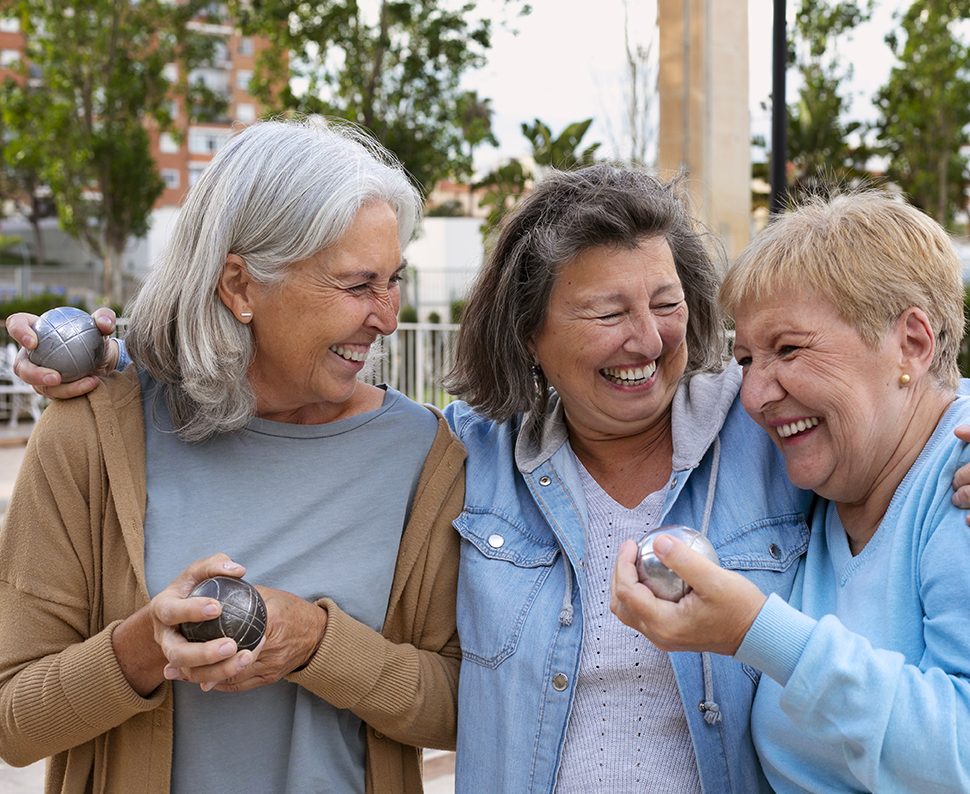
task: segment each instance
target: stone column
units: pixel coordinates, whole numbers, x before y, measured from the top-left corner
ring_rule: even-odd
[[[751,217],[750,118],[748,104],[748,48],[747,3],[742,0],[658,0],[660,126],[658,152],[658,171],[666,178],[681,170],[685,170],[696,217],[719,238],[729,257],[734,257],[749,240]],[[770,13],[770,5],[766,3],[765,13]]]

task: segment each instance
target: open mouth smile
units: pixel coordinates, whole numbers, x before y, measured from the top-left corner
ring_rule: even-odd
[[[356,350],[339,345],[334,345],[329,348],[331,352],[350,362],[360,363],[366,360],[369,349],[361,350]]]
[[[789,438],[798,434],[804,432],[817,426],[820,420],[816,417],[810,417],[805,419],[800,419],[795,422],[787,423],[776,427],[777,434],[783,438]]]
[[[615,384],[623,386],[636,386],[644,384],[652,377],[656,370],[657,366],[656,360],[643,367],[609,367],[601,369],[600,372],[606,379]]]

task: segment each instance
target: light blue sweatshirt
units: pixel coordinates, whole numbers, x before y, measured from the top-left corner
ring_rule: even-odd
[[[876,533],[858,556],[853,557],[833,504],[815,511],[808,554],[801,561],[789,604],[772,594],[738,650],[735,658],[764,671],[752,711],[752,733],[763,769],[772,787],[778,792],[815,791],[938,792],[970,791],[970,535],[963,512],[950,504],[952,473],[970,459],[970,449],[952,435],[956,425],[970,422],[970,399],[958,398],[950,407],[898,489]]]

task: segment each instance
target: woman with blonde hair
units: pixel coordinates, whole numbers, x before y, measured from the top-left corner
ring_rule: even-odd
[[[951,503],[950,480],[970,454],[952,431],[970,419],[970,399],[955,394],[959,376],[956,359],[964,325],[962,272],[952,245],[942,228],[915,208],[885,195],[868,193],[813,201],[776,220],[746,250],[724,280],[720,298],[737,323],[734,354],[743,370],[741,403],[782,452],[790,481],[823,497],[813,512],[811,538],[788,601],[704,560],[673,538],[655,541],[654,550],[694,589],[677,604],[661,601],[636,579],[633,543],[622,548],[613,583],[612,608],[619,618],[667,650],[716,651],[763,672],[752,710],[752,735],[767,779],[776,791],[965,791],[970,789],[970,616],[966,608],[970,539],[963,513]]]

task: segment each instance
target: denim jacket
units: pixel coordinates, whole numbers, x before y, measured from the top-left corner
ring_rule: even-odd
[[[581,567],[585,552],[586,507],[578,471],[568,447],[561,406],[555,393],[537,445],[526,431],[529,416],[497,425],[459,401],[446,408],[446,416],[468,451],[465,509],[454,523],[462,538],[457,615],[463,658],[459,684],[459,718],[456,767],[457,792],[553,792],[580,665],[583,632]],[[812,494],[797,489],[787,481],[783,460],[765,433],[745,414],[736,398],[742,377],[733,363],[723,373],[687,378],[678,391],[672,409],[674,452],[672,473],[660,523],[678,523],[706,530],[723,566],[741,572],[767,593],[789,594],[798,560],[807,548]],[[705,793],[769,791],[750,740],[749,715],[758,673],[724,656],[674,652],[671,657]]]

